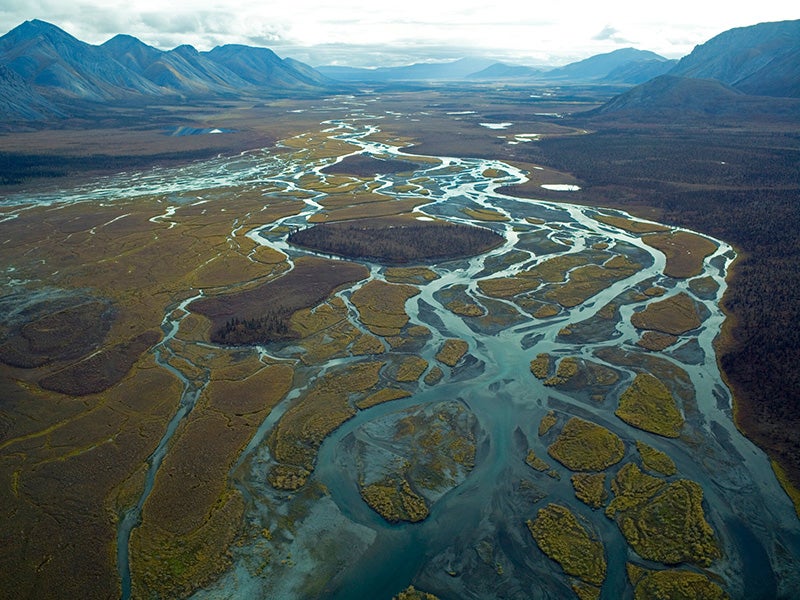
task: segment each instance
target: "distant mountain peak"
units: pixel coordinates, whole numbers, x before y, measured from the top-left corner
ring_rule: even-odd
[[[695,48],[690,54],[682,58],[669,74],[685,77],[716,79],[747,93],[757,95],[800,97],[800,20],[771,22],[727,30]]]

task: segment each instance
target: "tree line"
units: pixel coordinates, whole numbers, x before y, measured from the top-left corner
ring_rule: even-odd
[[[302,247],[325,253],[392,264],[410,263],[434,259],[441,260],[475,255],[500,245],[505,239],[490,229],[458,224],[423,222],[416,224],[393,224],[353,221],[320,224],[293,232],[288,237],[289,242]]]

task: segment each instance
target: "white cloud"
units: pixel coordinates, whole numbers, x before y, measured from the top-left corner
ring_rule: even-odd
[[[729,4],[723,12],[714,3],[699,3],[694,0],[674,0],[666,6],[630,0],[564,0],[558,3],[520,3],[515,0],[498,0],[492,4],[481,0],[402,0],[389,3],[378,0],[273,0],[251,3],[229,0],[157,0],[4,0],[0,13],[0,32],[8,31],[25,20],[35,18],[49,21],[88,43],[101,43],[117,33],[128,33],[165,50],[186,42],[203,51],[224,42],[268,46],[283,56],[291,56],[317,64],[335,62],[366,65],[396,63],[428,57],[432,58],[481,53],[490,57],[528,64],[561,64],[626,45],[651,50],[671,58],[687,54],[696,45],[729,28],[794,17],[783,0],[762,0],[757,3]]]

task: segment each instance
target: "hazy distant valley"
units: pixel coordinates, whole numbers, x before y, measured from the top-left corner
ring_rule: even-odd
[[[631,48],[549,70],[480,59],[375,69],[314,68],[259,47],[223,46],[204,53],[187,46],[162,52],[124,34],[93,47],[42,21],[32,21],[0,38],[0,231],[0,307],[0,479],[0,596],[105,598],[789,598],[800,585],[800,397],[798,333],[787,325],[800,317],[800,208],[800,21],[766,24],[725,32],[677,62]]]

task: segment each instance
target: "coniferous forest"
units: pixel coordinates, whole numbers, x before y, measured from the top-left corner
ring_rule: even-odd
[[[288,238],[291,243],[306,248],[329,254],[370,260],[386,264],[404,264],[432,260],[443,260],[475,255],[500,245],[504,238],[490,229],[472,226],[439,222],[411,221],[404,219],[364,219],[360,220],[320,224],[293,232]]]

